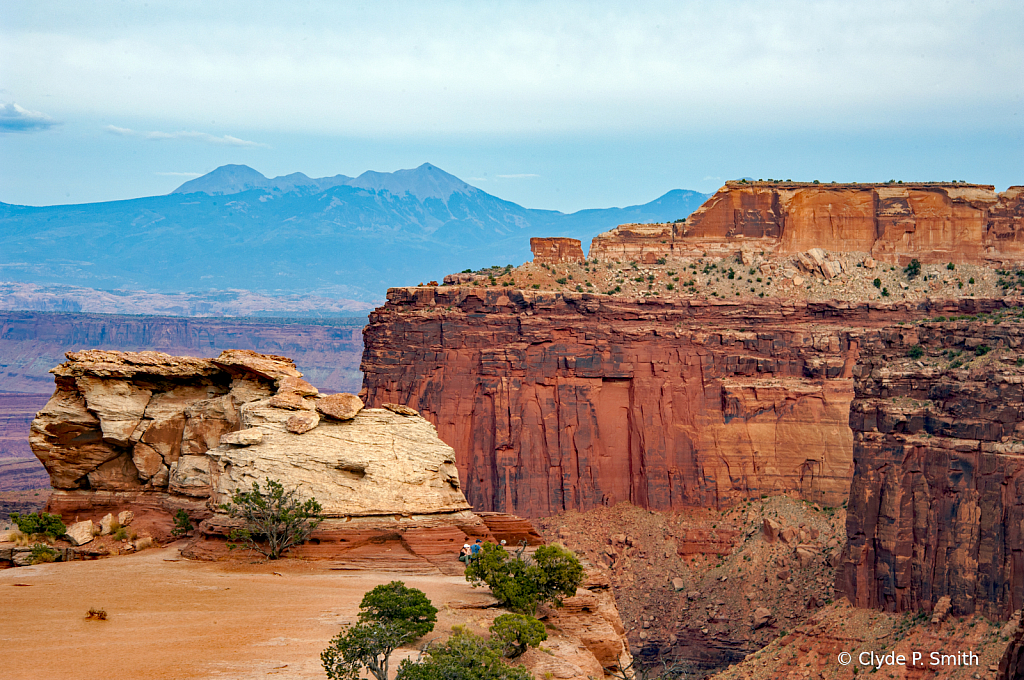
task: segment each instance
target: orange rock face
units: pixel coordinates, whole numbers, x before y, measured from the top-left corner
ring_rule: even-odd
[[[841,504],[847,496],[852,465],[852,433],[848,425],[855,358],[849,332],[866,324],[883,324],[923,313],[908,307],[820,304],[630,301],[595,295],[443,287],[390,290],[388,304],[370,316],[363,363],[367,404],[375,406],[392,400],[408,404],[437,426],[440,438],[454,447],[466,496],[477,510],[495,510],[533,517],[627,501],[647,508],[664,510],[688,506],[718,507],[763,494],[786,494],[828,504]]]
[[[556,237],[548,238],[530,238],[530,245],[533,256],[533,262],[537,264],[557,264],[575,262],[582,262],[584,258],[581,246],[581,241],[577,239]]]
[[[998,195],[992,186],[945,183],[828,185],[784,182],[729,182],[684,222],[659,225],[624,225],[594,238],[589,257],[647,262],[669,255],[719,254],[745,248],[791,255],[817,247],[828,251],[869,253],[883,262],[904,263],[915,257],[922,262],[994,262],[1024,259],[1024,187],[1012,187]]]

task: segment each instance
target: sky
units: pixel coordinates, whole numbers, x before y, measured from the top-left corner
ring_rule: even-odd
[[[227,163],[246,164],[270,177],[299,171],[314,177],[413,168],[427,161],[490,193],[528,207],[567,211],[645,203],[676,187],[711,193],[729,179],[743,177],[826,181],[957,180],[1006,186],[1024,183],[1024,4],[1019,1],[867,1],[559,2],[555,1],[275,2],[4,1],[0,7],[0,202],[31,205],[105,201],[168,193],[183,182]]]

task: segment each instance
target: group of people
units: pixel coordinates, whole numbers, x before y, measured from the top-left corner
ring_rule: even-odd
[[[460,551],[458,559],[462,562],[468,564],[470,560],[476,557],[480,552],[482,545],[482,539],[476,539],[475,544],[464,544]],[[507,541],[501,540],[499,545],[505,546]]]
[[[459,561],[468,564],[471,559],[477,556],[481,549],[482,540],[477,538],[475,542],[472,546],[468,543],[463,546],[459,554]]]

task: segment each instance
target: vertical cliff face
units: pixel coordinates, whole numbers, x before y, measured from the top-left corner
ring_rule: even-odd
[[[1020,259],[1024,254],[1024,187],[1012,187],[998,195],[992,186],[955,183],[873,184],[828,185],[786,182],[730,182],[683,222],[663,225],[624,225],[594,238],[590,251],[590,257],[654,262],[659,255],[680,255],[744,248],[790,254],[817,247],[829,251],[870,253],[877,259],[892,263],[916,258],[923,262],[979,262],[990,260]]]
[[[847,498],[852,462],[852,435],[848,422],[858,344],[849,331],[886,324],[942,309],[941,303],[884,307],[869,304],[703,303],[696,301],[629,301],[600,296],[441,287],[391,290],[388,304],[370,317],[362,366],[368,403],[398,402],[413,405],[437,426],[440,437],[455,448],[467,495],[474,508],[537,516],[628,501],[655,510],[697,505],[716,507],[761,494],[785,494],[834,505]]]
[[[897,611],[931,609],[940,598],[949,597],[953,615],[980,613],[991,618],[1004,618],[1024,604],[1024,397],[1024,333],[1019,316],[968,321],[922,323],[910,328],[866,333],[859,338],[860,363],[854,368],[856,392],[850,419],[854,434],[854,468],[848,512],[848,540],[836,585],[857,605]]]

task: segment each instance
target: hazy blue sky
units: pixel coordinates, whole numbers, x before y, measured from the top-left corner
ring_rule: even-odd
[[[303,2],[48,2],[3,0],[0,14],[0,201],[36,205],[120,199],[168,192],[186,180],[226,163],[244,163],[270,176],[300,171],[313,176],[396,170],[430,162],[489,192],[530,207],[570,210],[647,202],[673,187],[712,191],[726,179],[740,176],[853,181],[959,179],[1005,186],[1024,182],[1024,2],[1010,1],[670,2]]]

